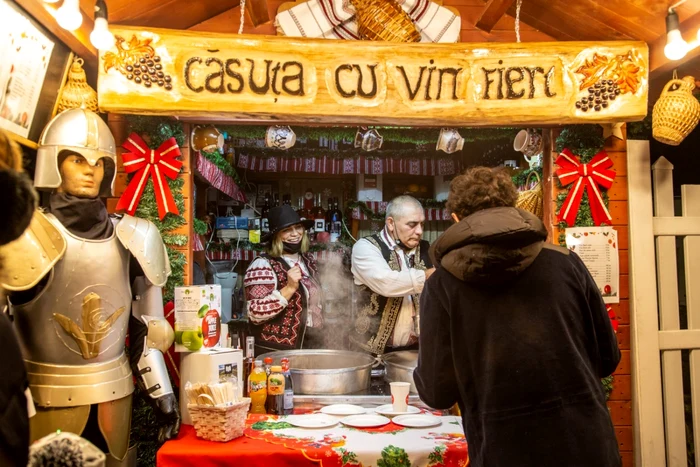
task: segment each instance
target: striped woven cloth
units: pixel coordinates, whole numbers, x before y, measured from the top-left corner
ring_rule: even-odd
[[[355,9],[349,0],[308,0],[276,15],[275,25],[284,36],[318,38],[355,40],[359,39],[355,17]],[[413,21],[421,35],[421,42],[436,42],[451,43],[458,42],[460,37],[461,19],[450,10],[429,0],[397,0],[400,5]]]

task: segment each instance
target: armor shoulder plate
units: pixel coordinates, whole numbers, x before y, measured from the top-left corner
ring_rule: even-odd
[[[125,215],[117,224],[117,237],[125,248],[136,258],[146,277],[154,285],[160,287],[164,286],[171,271],[170,264],[161,235],[153,223],[145,219]]]
[[[54,266],[63,256],[66,250],[66,241],[61,231],[40,211],[36,210],[28,227],[18,239],[0,248],[0,255],[3,259],[4,272],[0,280],[0,285],[10,291],[21,291],[30,289],[40,282],[42,278],[51,271]]]

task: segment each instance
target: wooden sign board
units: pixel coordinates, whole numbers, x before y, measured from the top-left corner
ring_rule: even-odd
[[[113,27],[118,46],[101,54],[98,87],[100,109],[107,112],[168,115],[197,119],[336,124],[373,124],[415,126],[442,126],[535,125],[628,121],[641,120],[647,113],[648,75],[648,48],[645,42],[613,42],[407,44],[306,39],[250,35],[228,35],[165,30]]]

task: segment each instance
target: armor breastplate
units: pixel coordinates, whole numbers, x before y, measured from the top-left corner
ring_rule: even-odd
[[[114,234],[106,240],[86,240],[74,236],[49,214],[48,219],[62,232],[67,244],[65,255],[55,265],[43,290],[31,302],[11,307],[23,353],[28,365],[33,394],[39,405],[65,406],[102,402],[122,397],[133,390],[128,362],[124,354],[124,347],[131,306],[131,293],[129,281],[129,253]],[[98,386],[109,386],[109,396],[105,390],[98,398],[71,397],[69,392],[64,394],[66,398],[52,396],[50,402],[36,392],[35,386],[74,388],[80,384],[79,380]],[[115,384],[119,387],[115,394],[111,394]]]

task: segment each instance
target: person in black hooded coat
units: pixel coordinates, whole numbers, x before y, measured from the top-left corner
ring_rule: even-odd
[[[616,467],[621,465],[618,447],[600,379],[611,374],[621,359],[617,341],[600,292],[581,259],[569,250],[546,243],[547,232],[539,218],[514,206],[518,194],[508,175],[501,170],[477,167],[452,180],[447,205],[456,221],[431,247],[431,257],[438,270],[426,283],[421,299],[421,326],[418,365],[413,376],[421,399],[430,406],[439,409],[459,405],[469,449],[470,465],[474,467]]]
[[[0,351],[2,355],[0,386],[0,465],[26,466],[28,460],[29,438],[29,421],[27,393],[28,380],[19,344],[17,340],[10,320],[3,309],[3,291],[0,286]],[[22,169],[22,152],[18,145],[12,141],[7,133],[0,131],[0,199],[3,207],[0,211],[0,246],[5,245],[20,237],[28,226],[37,203],[37,197],[30,180]],[[2,274],[2,252],[0,248],[0,274]]]

